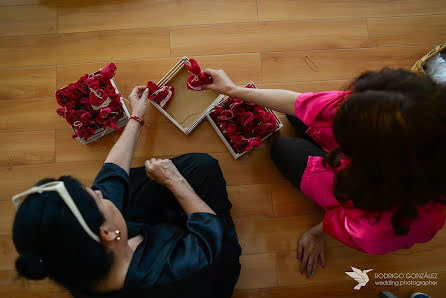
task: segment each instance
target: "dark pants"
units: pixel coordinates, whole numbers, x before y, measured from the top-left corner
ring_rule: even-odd
[[[129,183],[130,195],[130,199],[128,207],[129,212],[126,217],[127,221],[143,222],[154,225],[161,222],[174,224],[183,226],[187,220],[187,216],[173,194],[165,187],[149,179],[146,175],[144,167],[131,168]],[[228,199],[226,188],[226,183],[217,160],[207,154],[197,153],[190,153],[172,159],[174,164],[182,175],[189,183],[200,198],[217,214],[230,216],[230,210],[233,206]]]
[[[294,128],[301,137],[292,137],[278,138],[273,144],[270,153],[271,153],[271,157],[277,167],[288,180],[299,189],[301,180],[307,165],[308,156],[324,156],[327,152],[322,149],[314,140],[305,133],[308,128],[302,121],[294,116],[287,116],[287,118],[291,123]]]
[[[234,231],[234,225],[230,213],[231,206],[226,189],[226,183],[217,160],[207,154],[197,153],[190,153],[171,159],[178,170],[189,183],[200,198],[207,203],[210,208],[219,215],[224,216],[227,222],[223,243],[222,251],[213,264],[183,280],[177,282],[173,285],[148,289],[126,297],[158,297],[167,298],[171,297],[194,298],[210,297],[215,298],[228,298],[232,296],[234,288],[239,276],[241,266],[239,260],[241,249]],[[149,179],[146,175],[144,167],[131,169],[129,182],[130,196],[126,221],[142,222],[155,225],[161,222],[186,227],[187,216],[171,192],[165,187]]]

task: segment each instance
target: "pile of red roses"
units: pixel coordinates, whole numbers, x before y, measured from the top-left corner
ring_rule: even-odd
[[[274,132],[277,128],[276,116],[271,112],[267,111],[264,107],[251,103],[246,102],[240,99],[229,97],[227,100],[216,106],[211,111],[210,115],[213,120],[235,152],[239,154],[248,151],[254,147],[263,146],[262,139],[268,135]],[[246,88],[255,88],[251,85],[247,85]]]
[[[67,121],[75,130],[73,137],[82,137],[87,141],[99,127],[105,129],[108,127],[115,129],[120,129],[115,123],[123,117],[124,112],[122,107],[121,94],[117,93],[110,80],[114,77],[116,69],[115,64],[110,63],[103,69],[96,73],[90,75],[86,74],[76,82],[56,91],[56,98],[58,103],[62,108],[57,109],[57,113]]]

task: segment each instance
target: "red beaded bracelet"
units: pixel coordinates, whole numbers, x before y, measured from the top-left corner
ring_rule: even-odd
[[[133,115],[129,118],[135,120],[139,122],[141,126],[144,126],[145,122],[143,118]]]

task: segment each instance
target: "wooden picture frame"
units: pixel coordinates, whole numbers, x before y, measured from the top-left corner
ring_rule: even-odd
[[[166,85],[174,86],[175,90],[173,97],[165,110],[154,101],[150,101],[155,107],[181,130],[188,136],[193,130],[206,116],[209,110],[225,96],[210,90],[195,91],[187,89],[187,79],[190,74],[184,66],[186,61],[188,61],[188,57],[184,56],[172,68],[157,84],[160,88]]]

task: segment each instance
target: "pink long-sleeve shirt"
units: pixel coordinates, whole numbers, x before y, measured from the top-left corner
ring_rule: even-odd
[[[431,201],[424,206],[417,206],[418,218],[411,222],[408,235],[402,236],[395,236],[391,220],[396,208],[382,211],[380,217],[356,208],[349,202],[342,204],[337,201],[333,194],[333,181],[335,174],[332,169],[327,169],[323,166],[322,157],[310,156],[307,162],[307,166],[303,175],[300,186],[303,193],[326,211],[323,220],[323,229],[327,234],[348,246],[360,251],[372,254],[384,254],[402,248],[410,248],[416,243],[426,242],[432,239],[443,226],[446,218],[446,209],[443,204]],[[332,131],[332,122],[337,109],[344,99],[351,92],[337,91],[330,91],[317,93],[303,93],[296,99],[295,110],[296,116],[310,128],[305,132],[320,145],[324,150],[329,151],[334,148],[337,144]]]

